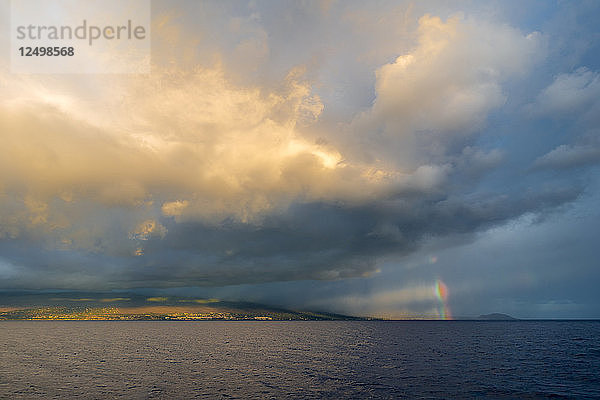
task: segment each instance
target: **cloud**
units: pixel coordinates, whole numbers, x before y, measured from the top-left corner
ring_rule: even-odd
[[[167,229],[163,225],[158,222],[154,220],[150,219],[139,224],[134,231],[130,233],[130,238],[137,240],[147,240],[153,236],[157,236],[163,239],[167,233]]]
[[[565,169],[572,168],[594,164],[600,162],[600,148],[596,147],[580,145],[561,145],[546,154],[536,159],[533,165],[533,169]]]
[[[4,260],[0,259],[0,277],[3,279],[8,279],[14,276],[16,271],[15,272],[15,267],[9,263],[5,262]]]
[[[259,223],[247,223],[231,220],[217,224],[199,221],[179,222],[166,218],[161,219],[165,235],[149,235],[125,239],[126,233],[119,234],[120,239],[130,243],[118,253],[118,243],[111,243],[100,235],[94,251],[63,251],[46,248],[32,252],[26,248],[27,236],[4,242],[2,252],[8,259],[26,261],[20,268],[21,273],[3,282],[14,287],[23,287],[100,288],[206,286],[313,279],[322,280],[367,276],[377,271],[377,258],[387,255],[406,255],[416,250],[425,239],[471,234],[503,223],[529,212],[541,213],[573,200],[580,194],[576,190],[526,194],[516,199],[505,196],[476,198],[460,197],[439,199],[435,196],[410,199],[401,197],[385,199],[361,205],[347,206],[323,203],[296,204],[284,213],[267,216]],[[52,273],[43,282],[30,280],[37,272],[41,262]],[[141,227],[146,232],[159,225],[146,224]]]
[[[484,23],[455,16],[444,22],[440,18],[426,15],[419,19],[418,44],[414,50],[379,68],[376,73],[376,98],[372,108],[359,116],[353,123],[353,128],[361,147],[371,154],[371,159],[385,156],[387,161],[403,167],[409,168],[451,151],[457,140],[461,142],[483,128],[489,112],[503,105],[506,99],[501,84],[509,78],[526,74],[542,51],[538,33],[524,35],[517,30],[508,26]]]
[[[30,199],[29,207],[32,214],[34,201],[42,202],[57,197],[72,205],[83,199],[92,199],[106,207],[117,206],[138,207],[151,201],[160,202],[166,213],[231,216],[248,218],[258,212],[283,204],[300,195],[310,199],[353,196],[352,186],[358,184],[377,190],[377,183],[372,184],[352,167],[338,167],[339,153],[327,145],[307,141],[297,131],[296,127],[317,117],[323,107],[297,73],[293,71],[278,92],[263,93],[256,87],[237,87],[228,82],[220,70],[157,71],[150,77],[143,76],[114,89],[123,101],[113,109],[102,104],[106,99],[98,99],[86,106],[101,107],[96,114],[107,113],[108,119],[88,118],[89,110],[74,105],[75,98],[60,94],[54,97],[29,91],[29,98],[4,106],[0,111],[3,146],[0,150],[1,182],[5,191]],[[60,93],[64,88],[53,88]]]
[[[581,67],[570,73],[565,73],[557,75],[550,84],[539,93],[535,102],[525,107],[530,114],[538,117],[549,118],[559,127],[561,135],[560,139],[562,143],[547,153],[538,157],[532,164],[532,169],[560,169],[564,170],[593,165],[600,161],[600,136],[598,128],[600,109],[600,73]],[[549,140],[553,140],[550,133]]]
[[[587,114],[592,118],[600,112],[600,75],[596,72],[582,67],[571,73],[567,73],[558,75],[551,84],[547,87],[538,95],[536,103],[533,110],[543,114],[548,114],[556,116],[563,116],[568,113]]]
[[[508,26],[454,16],[445,21],[427,14],[419,20],[416,46],[408,52],[403,48],[372,72],[376,97],[369,109],[354,110],[357,117],[330,125],[319,123],[327,107],[315,88],[328,83],[311,79],[310,63],[293,67],[278,81],[263,85],[233,76],[228,60],[248,60],[253,69],[274,55],[268,32],[257,15],[229,21],[225,28],[250,39],[228,48],[227,56],[209,66],[191,62],[155,65],[151,75],[78,77],[10,76],[4,71],[0,76],[7,94],[0,102],[0,252],[7,261],[2,286],[13,288],[109,288],[207,286],[314,279],[326,280],[373,275],[380,257],[410,254],[431,238],[471,235],[529,213],[544,213],[579,197],[581,187],[563,187],[519,193],[501,187],[478,191],[478,183],[503,161],[503,151],[476,142],[491,112],[502,107],[508,97],[502,85],[527,73],[540,52],[538,37]],[[165,60],[180,60],[173,47],[191,49],[194,45],[169,27],[169,18],[159,20],[155,32],[167,32],[154,52],[166,52]]]

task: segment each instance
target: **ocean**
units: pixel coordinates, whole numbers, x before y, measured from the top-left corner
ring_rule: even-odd
[[[521,399],[600,398],[600,321],[322,321],[240,322],[94,321],[0,321],[0,398],[76,398],[89,399],[120,398],[135,399],[158,398],[256,399],[285,398],[312,399],[376,398],[391,399]]]

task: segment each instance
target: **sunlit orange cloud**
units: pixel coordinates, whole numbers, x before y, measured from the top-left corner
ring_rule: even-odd
[[[171,61],[153,65],[152,74],[127,76],[8,76],[6,70],[0,70],[0,81],[6,94],[0,101],[0,126],[2,145],[0,149],[0,236],[16,237],[25,231],[42,238],[47,247],[91,249],[110,224],[93,224],[103,213],[118,208],[129,208],[128,218],[120,218],[125,237],[137,240],[166,233],[156,221],[165,216],[178,220],[197,219],[210,223],[232,218],[242,222],[259,221],[265,214],[283,212],[294,201],[338,201],[359,203],[404,190],[430,191],[442,185],[452,168],[449,164],[412,163],[417,151],[412,130],[422,129],[423,120],[411,107],[425,108],[430,127],[476,125],[489,110],[502,102],[496,75],[474,81],[464,78],[446,84],[443,73],[434,69],[445,59],[452,61],[443,68],[461,69],[461,54],[468,49],[472,35],[492,28],[451,17],[447,22],[426,15],[419,22],[419,43],[414,50],[381,67],[376,74],[377,100],[372,108],[339,128],[347,132],[348,144],[319,138],[317,124],[325,105],[313,89],[313,82],[306,77],[306,65],[295,66],[277,86],[262,87],[258,84],[236,82],[219,59],[211,66],[194,64],[192,54],[172,49],[190,49],[199,39],[189,39],[181,34],[169,15],[159,15],[154,22],[153,58]],[[505,38],[514,39],[510,46],[525,54],[533,41],[505,27],[493,36],[498,44]],[[481,50],[480,64],[496,66],[500,75],[512,73],[505,61]],[[119,254],[144,254],[139,245],[125,245],[114,239]],[[383,133],[384,143],[370,137],[380,123],[396,130]],[[356,149],[380,153],[369,160],[356,156]],[[143,225],[155,227],[147,233],[139,227]],[[441,89],[444,96],[430,94]]]

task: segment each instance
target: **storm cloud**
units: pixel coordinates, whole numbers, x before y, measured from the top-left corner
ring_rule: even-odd
[[[577,65],[567,65],[547,43],[562,34],[556,27],[561,10],[548,7],[548,22],[511,20],[511,3],[474,6],[421,3],[344,4],[333,2],[272,5],[265,2],[211,4],[157,2],[153,9],[152,74],[77,76],[11,74],[3,61],[0,74],[0,289],[73,289],[98,290],[144,288],[220,287],[298,281],[375,280],[382,267],[397,259],[395,279],[404,285],[403,265],[438,243],[475,243],[487,232],[529,217],[539,225],[590,195],[600,159],[599,121],[600,63],[580,49]],[[370,295],[372,301],[406,300],[404,295]],[[598,39],[591,39],[586,48],[592,53]],[[562,47],[569,49],[569,38],[564,35]],[[408,286],[403,293],[421,294]],[[204,23],[193,23],[191,14]]]

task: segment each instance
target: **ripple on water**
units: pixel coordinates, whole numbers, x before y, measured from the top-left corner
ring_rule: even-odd
[[[0,321],[0,337],[11,346],[0,346],[0,398],[282,398],[507,398],[565,398],[600,397],[600,322],[521,322],[499,323],[445,321],[355,322],[99,322]]]

